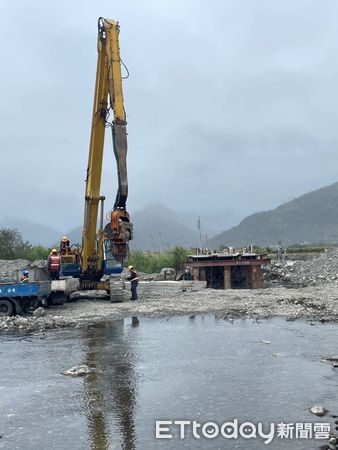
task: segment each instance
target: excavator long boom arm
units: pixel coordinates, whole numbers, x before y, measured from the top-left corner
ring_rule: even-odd
[[[119,44],[119,26],[117,22],[108,19],[100,18],[98,22],[98,57],[89,153],[86,182],[82,254],[82,273],[98,273],[102,272],[103,254],[103,244],[105,239],[110,239],[113,255],[117,261],[122,261],[128,255],[128,243],[132,236],[132,228],[126,208],[126,202],[128,194],[127,163],[126,164],[127,146],[126,117],[123,97],[120,53]],[[117,165],[118,187],[115,203],[110,217],[111,221],[110,225],[104,229],[103,223],[104,209],[103,202],[105,198],[100,195],[101,179],[105,131],[110,126],[112,130],[114,152]],[[97,226],[100,201],[101,203],[99,230]],[[111,111],[113,115],[112,123],[108,121]]]

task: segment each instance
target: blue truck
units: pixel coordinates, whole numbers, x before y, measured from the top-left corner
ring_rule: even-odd
[[[48,299],[51,294],[51,281],[46,280],[44,281],[35,281],[25,284],[17,282],[5,283],[0,283],[0,316],[9,316],[15,314],[21,314],[26,312],[31,308],[35,308]]]

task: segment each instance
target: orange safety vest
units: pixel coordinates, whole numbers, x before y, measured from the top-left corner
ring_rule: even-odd
[[[60,267],[60,257],[58,256],[51,255],[50,258],[50,271],[58,271]]]

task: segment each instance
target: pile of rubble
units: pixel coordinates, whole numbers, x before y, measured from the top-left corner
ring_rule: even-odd
[[[174,281],[176,278],[176,273],[175,269],[171,268],[164,268],[158,273],[149,274],[147,273],[139,273],[139,278],[144,281]]]
[[[30,263],[30,261],[22,259],[19,259],[15,260],[0,260],[0,282],[5,283],[16,281],[17,281],[18,277],[18,271],[27,268]]]
[[[265,287],[278,286],[303,287],[325,283],[338,283],[338,249],[332,249],[325,252],[318,257],[311,260],[301,261],[302,260],[292,261],[288,260],[283,262],[277,261],[268,266],[263,267],[263,284]]]
[[[33,262],[23,259],[18,259],[16,260],[0,260],[0,282],[3,283],[16,282],[18,279],[18,272],[30,267],[34,267],[44,269],[47,267],[47,260],[36,260]]]
[[[35,315],[34,314],[23,317],[24,316],[12,316],[8,317],[4,316],[0,316],[0,331],[17,331],[21,330],[30,331],[44,331],[49,329],[62,328],[68,326],[76,326],[76,319],[72,320],[69,318],[65,318],[61,316],[53,315],[49,315],[45,318],[45,314],[39,314]]]

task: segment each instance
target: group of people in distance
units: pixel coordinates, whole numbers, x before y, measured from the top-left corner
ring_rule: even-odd
[[[65,235],[61,240],[59,252],[57,249],[53,248],[48,256],[47,267],[48,272],[52,280],[58,280],[60,275],[61,261],[61,256],[70,253],[70,241]],[[131,282],[131,300],[135,302],[138,298],[137,293],[137,288],[138,284],[139,276],[134,267],[131,264],[128,268],[129,274],[127,280]],[[28,270],[23,270],[21,278],[21,283],[25,284],[29,282],[29,274]]]
[[[48,256],[47,269],[52,280],[58,280],[60,275],[61,261],[61,255],[67,255],[70,251],[70,241],[65,235],[60,242],[60,247],[59,252],[57,249],[53,248]],[[139,276],[135,269],[133,265],[128,266],[129,275],[127,279],[131,284],[131,300],[135,302],[138,298],[137,293],[137,289],[139,278]],[[29,279],[28,278],[29,274],[27,270],[22,271],[21,282],[24,283],[28,283]],[[185,269],[185,271],[181,279],[186,280],[192,280],[192,276],[189,269]]]

